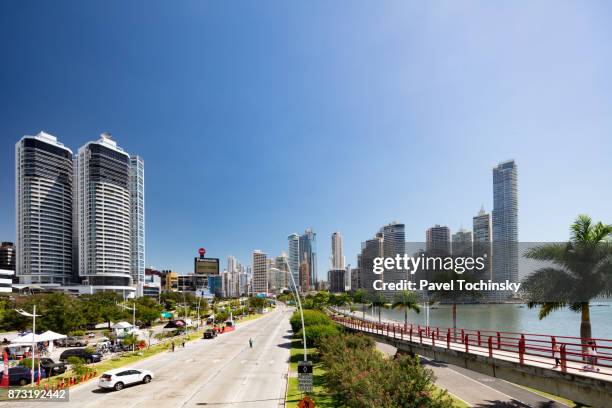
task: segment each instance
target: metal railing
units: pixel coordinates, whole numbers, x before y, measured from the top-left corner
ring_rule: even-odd
[[[509,360],[516,359],[522,365],[551,365],[550,369],[558,369],[562,372],[574,371],[604,374],[612,379],[612,340],[596,338],[583,339],[579,337],[556,336],[544,334],[511,332],[457,328],[447,328],[396,323],[379,323],[369,320],[351,316],[332,315],[333,320],[355,330],[382,335],[396,339],[437,347],[456,350]]]

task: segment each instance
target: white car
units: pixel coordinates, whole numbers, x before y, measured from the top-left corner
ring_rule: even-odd
[[[128,368],[119,368],[104,373],[100,378],[98,384],[99,388],[112,389],[118,391],[124,388],[125,386],[138,383],[148,384],[153,378],[153,373],[147,370]]]

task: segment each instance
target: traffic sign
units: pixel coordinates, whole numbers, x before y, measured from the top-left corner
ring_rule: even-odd
[[[299,361],[298,364],[298,386],[300,391],[305,392],[311,392],[313,385],[313,371],[312,362],[308,361]]]

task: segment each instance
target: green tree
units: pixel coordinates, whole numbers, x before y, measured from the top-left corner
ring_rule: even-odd
[[[391,307],[394,309],[404,309],[404,322],[407,326],[407,321],[408,311],[411,310],[415,311],[416,313],[420,313],[420,309],[418,305],[418,296],[413,292],[405,290],[395,295],[394,301]]]
[[[362,318],[365,319],[365,310],[367,306],[368,308],[368,303],[369,301],[368,296],[364,289],[359,288],[355,291],[353,295],[353,303],[357,303],[362,305]]]
[[[539,318],[543,319],[555,310],[567,307],[572,311],[581,313],[580,337],[582,338],[583,349],[587,349],[587,339],[593,338],[590,319],[590,301],[594,298],[612,295],[612,245],[610,241],[612,234],[612,225],[599,222],[595,224],[589,216],[580,214],[570,228],[571,232],[570,240],[566,243],[551,243],[529,249],[526,254],[528,258],[549,262],[553,265],[541,268],[527,278],[524,283],[529,308],[539,307]]]
[[[377,290],[370,298],[370,307],[375,308],[377,309],[378,313],[378,322],[381,323],[381,310],[382,308],[386,308],[389,306],[388,302],[386,298],[383,294],[378,291]]]
[[[161,313],[163,309],[161,305],[154,299],[148,296],[144,296],[137,299],[136,304],[136,319],[144,324],[144,325],[149,326],[156,320],[160,318]]]

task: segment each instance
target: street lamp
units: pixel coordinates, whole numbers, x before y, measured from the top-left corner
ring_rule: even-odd
[[[305,328],[303,311],[301,302],[293,274],[292,273],[291,268],[286,257],[284,257],[285,262],[289,271],[289,274],[294,287],[299,308],[301,317],[302,329],[303,334],[304,356],[304,361],[308,361],[307,358],[307,354],[306,335]]]
[[[21,309],[14,310],[19,314],[28,317],[32,317],[33,321],[32,328],[32,359],[31,380],[31,387],[34,387],[34,381],[35,359],[35,349],[36,343],[35,339],[36,333],[36,317],[42,316],[36,314],[36,306],[34,303],[33,308],[33,313],[29,313]]]

